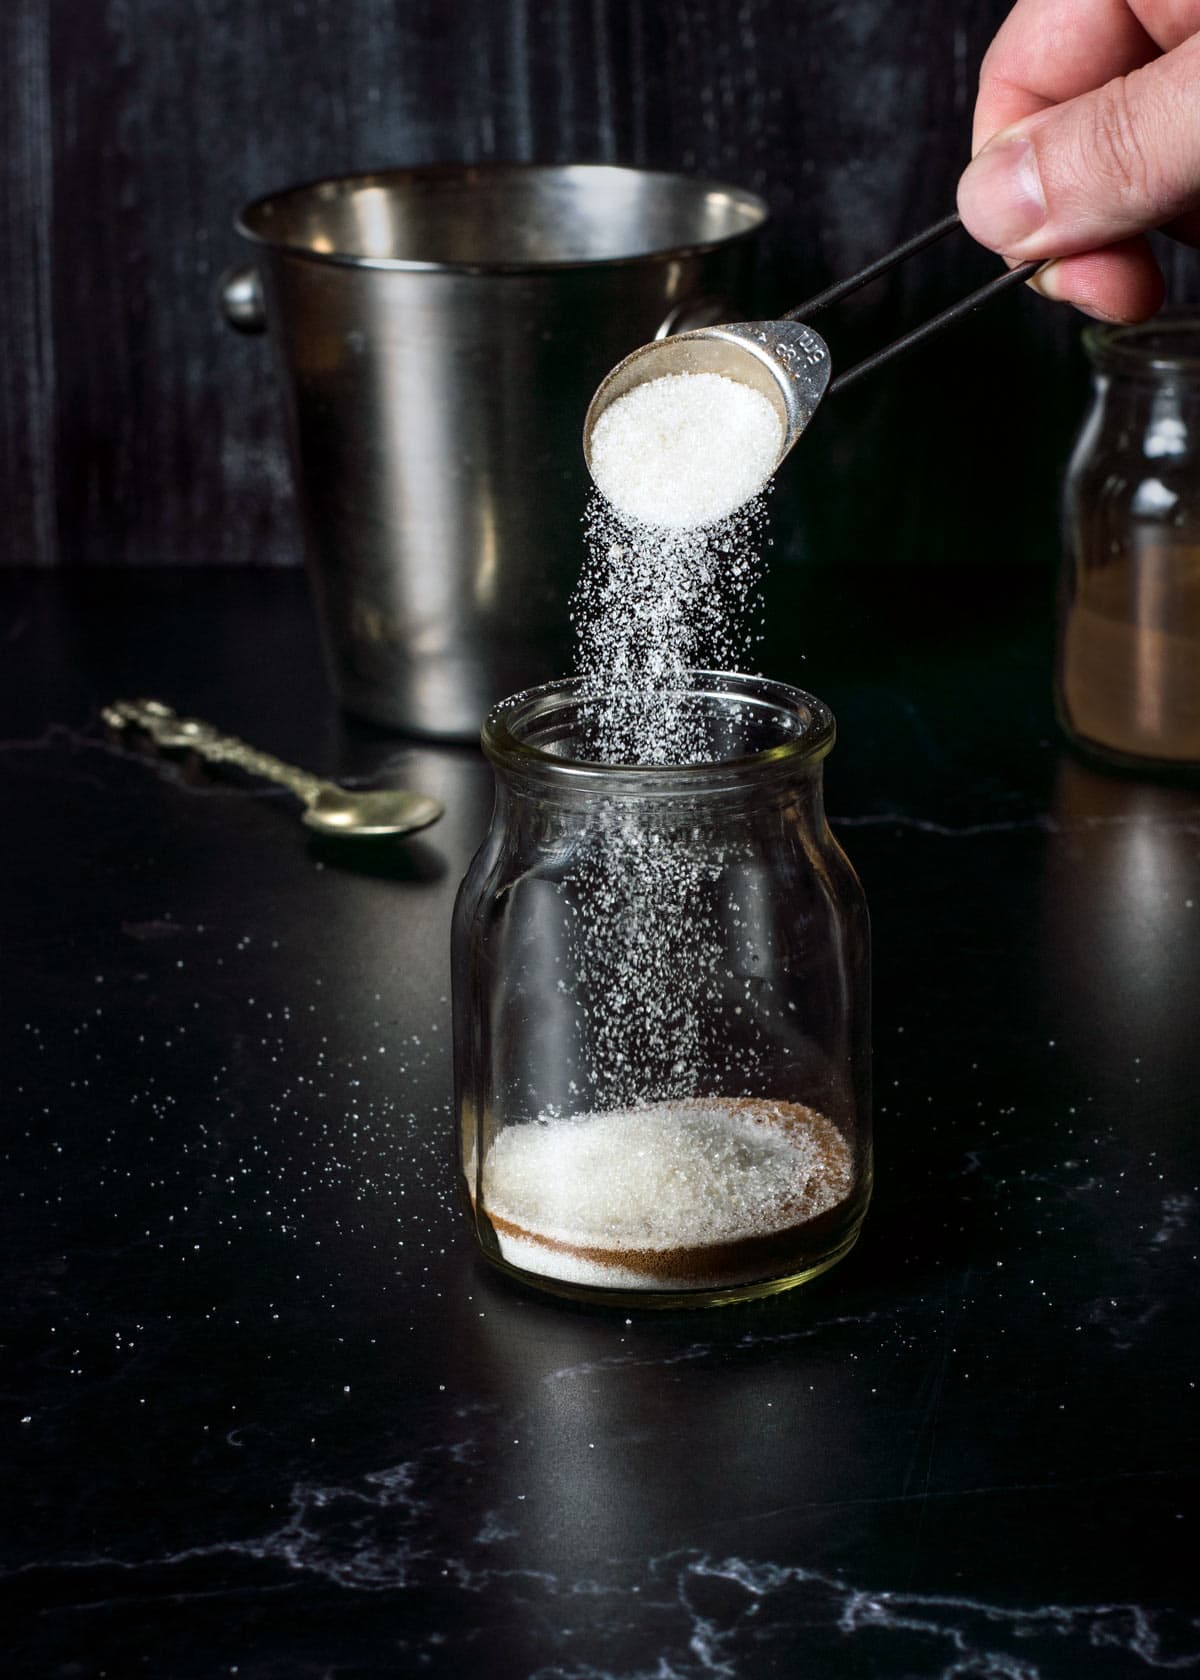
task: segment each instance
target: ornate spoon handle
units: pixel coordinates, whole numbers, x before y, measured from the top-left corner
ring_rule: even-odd
[[[199,720],[179,717],[171,708],[155,700],[116,701],[102,711],[103,720],[112,727],[120,729],[134,727],[143,730],[159,745],[168,749],[188,749],[213,764],[227,764],[285,787],[296,795],[306,804],[310,804],[331,785],[321,778],[284,762],[273,755],[254,748],[235,737],[222,734],[212,726]]]

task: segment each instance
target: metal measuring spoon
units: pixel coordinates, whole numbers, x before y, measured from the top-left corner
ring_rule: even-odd
[[[781,424],[780,448],[770,471],[774,472],[811,420],[829,384],[832,371],[830,353],[822,338],[809,326],[786,319],[708,327],[665,338],[637,348],[608,373],[599,386],[586,412],[583,437],[585,458],[591,471],[591,447],[595,425],[606,408],[640,384],[671,375],[704,373],[722,375],[757,390],[771,402]]]
[[[809,424],[824,395],[838,392],[887,362],[912,349],[996,295],[1028,280],[1043,264],[1029,261],[1003,274],[833,379],[828,345],[806,322],[814,313],[838,301],[962,225],[957,215],[952,215],[917,234],[856,273],[775,320],[715,326],[663,338],[635,350],[608,373],[596,391],[585,416],[583,440],[585,458],[591,470],[591,444],[597,420],[608,407],[638,385],[674,374],[717,373],[757,390],[771,402],[781,423],[781,441],[772,472],[777,468]]]
[[[228,764],[286,788],[304,802],[303,823],[317,832],[342,836],[380,837],[412,832],[434,823],[443,813],[443,804],[430,796],[400,788],[352,791],[290,765],[196,719],[181,718],[170,708],[154,700],[118,701],[102,710],[103,720],[114,729],[140,728],[162,748],[191,751],[212,764]]]

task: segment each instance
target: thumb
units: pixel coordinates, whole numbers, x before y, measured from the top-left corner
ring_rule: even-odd
[[[1092,92],[1041,112],[1001,131],[977,154],[959,181],[958,208],[966,229],[983,245],[1014,259],[1050,258],[1095,249],[1164,223],[1200,204],[1200,38],[1199,34],[1153,62]]]

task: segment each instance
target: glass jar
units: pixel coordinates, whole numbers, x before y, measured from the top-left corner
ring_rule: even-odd
[[[1069,466],[1064,493],[1065,548],[1060,600],[1056,692],[1059,714],[1066,731],[1087,750],[1116,763],[1193,769],[1200,765],[1200,319],[1165,317],[1133,327],[1089,327],[1082,337],[1095,371],[1092,403]]]
[[[820,700],[767,679],[697,672],[685,701],[706,742],[705,761],[667,767],[608,765],[586,758],[587,701],[577,681],[538,688],[499,704],[486,719],[482,739],[497,782],[493,824],[459,891],[453,934],[456,1095],[464,1198],[483,1254],[506,1273],[560,1294],[623,1305],[708,1305],[777,1292],[822,1273],[854,1245],[870,1194],[869,927],[862,888],[824,819],[821,765],[835,738],[834,717]]]

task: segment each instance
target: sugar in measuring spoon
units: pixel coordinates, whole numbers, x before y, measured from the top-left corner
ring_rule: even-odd
[[[700,372],[668,375],[635,386],[601,413],[592,436],[591,471],[600,493],[629,523],[681,531],[712,524],[730,515],[764,487],[779,456],[783,430],[774,406],[761,392],[720,374]]]

